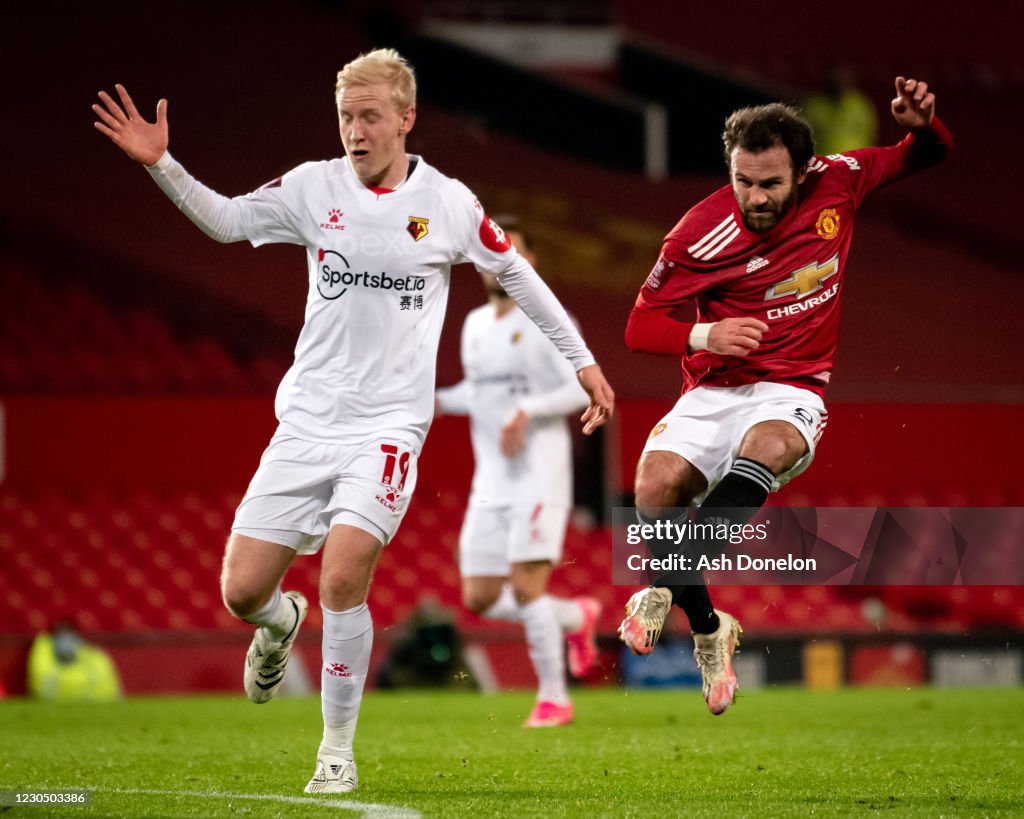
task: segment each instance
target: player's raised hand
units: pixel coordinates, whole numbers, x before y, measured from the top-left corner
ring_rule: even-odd
[[[895,80],[896,96],[891,103],[892,114],[899,125],[909,130],[925,127],[930,124],[935,113],[935,95],[928,88],[927,83],[916,79],[899,76]]]
[[[767,324],[757,319],[750,317],[737,317],[723,319],[712,324],[708,336],[707,349],[718,355],[745,356],[759,347],[763,335],[769,328]]]
[[[167,120],[167,101],[161,98],[156,105],[156,123],[149,123],[140,115],[126,89],[118,83],[114,86],[120,99],[121,105],[103,90],[98,95],[103,105],[93,104],[92,109],[100,121],[94,122],[94,127],[109,138],[131,158],[147,166],[154,165],[166,150],[169,142],[169,132]]]
[[[583,368],[577,372],[578,380],[590,398],[591,403],[580,418],[583,425],[583,433],[589,435],[614,415],[614,393],[598,365],[594,364]]]

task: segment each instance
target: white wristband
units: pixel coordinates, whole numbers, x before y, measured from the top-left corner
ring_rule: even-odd
[[[707,350],[708,346],[708,342],[709,336],[713,323],[698,323],[693,326],[688,338],[688,345],[691,351]]]

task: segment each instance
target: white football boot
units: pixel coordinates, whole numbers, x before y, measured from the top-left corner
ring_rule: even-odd
[[[695,646],[694,653],[695,660],[702,673],[704,697],[708,708],[712,714],[718,715],[722,713],[733,703],[739,684],[731,662],[734,651],[739,644],[739,635],[743,631],[737,620],[727,613],[716,610],[720,623],[718,630],[711,634],[693,634]]]
[[[649,587],[634,594],[625,606],[626,616],[619,626],[618,632],[622,641],[637,655],[646,655],[651,653],[660,635],[673,601],[670,589],[659,587]]]
[[[305,793],[321,794],[346,793],[355,791],[358,786],[358,777],[355,761],[322,753],[318,756],[314,775],[304,789]]]
[[[243,679],[244,689],[250,701],[260,704],[271,700],[283,681],[288,660],[294,640],[308,611],[308,603],[304,596],[295,590],[283,594],[295,607],[297,617],[295,625],[282,642],[275,642],[265,637],[263,628],[257,629],[247,652]]]

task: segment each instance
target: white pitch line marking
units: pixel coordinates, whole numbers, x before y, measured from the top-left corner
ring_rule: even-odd
[[[390,805],[352,801],[333,798],[292,796],[273,794],[250,794],[231,792],[188,790],[175,790],[108,788],[89,788],[97,792],[162,796],[178,796],[280,802],[294,804],[307,804],[343,810],[363,812],[363,816],[373,819],[421,819],[422,814],[413,809]]]

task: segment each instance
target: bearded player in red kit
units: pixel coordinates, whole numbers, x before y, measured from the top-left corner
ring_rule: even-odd
[[[738,110],[727,119],[723,138],[731,182],[692,208],[666,237],[660,257],[642,288],[628,322],[626,341],[632,351],[682,356],[683,395],[654,429],[639,461],[635,486],[637,512],[643,522],[662,521],[690,504],[699,505],[694,523],[742,523],[765,503],[768,495],[807,468],[828,418],[822,396],[830,377],[838,339],[839,305],[857,207],[875,189],[941,161],[953,146],[950,134],[935,116],[935,98],[925,82],[898,76],[891,110],[896,122],[910,132],[897,146],[864,148],[826,157],[815,155],[811,129],[795,109],[778,103]],[[700,575],[654,577],[651,586],[631,596],[618,633],[635,654],[651,653],[673,602],[685,611],[691,628],[707,706],[714,715],[726,711],[739,687],[731,661],[741,628],[733,616],[715,609]],[[696,323],[677,322],[672,311],[687,301],[696,300]],[[679,547],[649,540],[652,551],[663,554]]]

